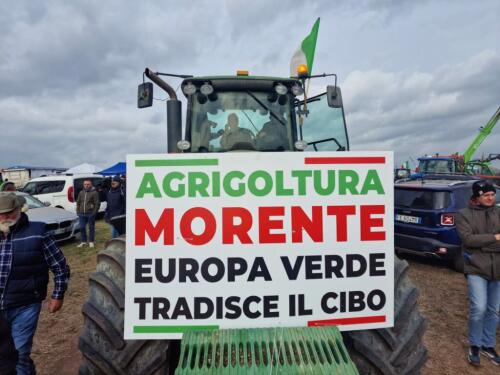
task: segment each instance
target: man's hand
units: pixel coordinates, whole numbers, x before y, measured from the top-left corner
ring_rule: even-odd
[[[500,241],[500,234],[495,234],[495,239],[498,241]]]
[[[61,309],[61,308],[63,304],[63,300],[53,299],[51,299],[50,302],[49,307],[49,311],[50,313],[54,313]]]

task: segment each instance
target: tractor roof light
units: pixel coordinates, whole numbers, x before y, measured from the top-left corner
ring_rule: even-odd
[[[183,93],[186,95],[193,95],[197,90],[196,86],[191,82],[188,82],[183,88]]]
[[[189,141],[185,140],[181,140],[177,142],[177,146],[179,150],[183,151],[188,150],[191,146]]]
[[[249,71],[247,70],[237,70],[237,76],[249,76]]]
[[[308,73],[308,70],[307,65],[303,64],[300,64],[297,69],[298,78],[299,77],[307,77]]]
[[[214,89],[212,85],[210,83],[206,82],[200,88],[200,92],[205,95],[207,96],[211,95],[214,91]]]
[[[288,88],[284,85],[280,83],[278,83],[275,87],[276,94],[283,95],[287,94],[288,90]]]
[[[291,91],[294,96],[299,96],[303,94],[304,92],[304,90],[301,85],[295,84],[291,87]]]

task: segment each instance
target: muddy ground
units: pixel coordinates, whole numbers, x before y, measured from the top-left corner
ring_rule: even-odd
[[[494,374],[500,373],[500,369],[482,358],[482,368],[473,368],[466,362],[467,340],[467,331],[466,326],[467,308],[466,284],[463,275],[450,270],[446,266],[435,261],[424,260],[417,258],[406,258],[410,264],[410,275],[413,281],[420,289],[420,309],[427,319],[428,327],[424,338],[428,351],[428,360],[422,373],[426,375],[437,374],[443,375]],[[71,265],[72,279],[65,300],[63,310],[56,314],[48,314],[46,307],[42,312],[33,348],[33,357],[40,375],[69,374],[77,374],[81,356],[78,350],[78,336],[83,320],[80,311],[86,297],[88,285],[87,277],[95,268],[97,252],[103,249],[109,236],[109,229],[101,220],[97,225],[97,247],[93,250],[76,248],[76,242],[63,244],[64,251]]]

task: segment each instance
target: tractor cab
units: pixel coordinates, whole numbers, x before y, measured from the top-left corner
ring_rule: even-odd
[[[315,150],[320,151],[343,151],[349,149],[348,139],[340,89],[336,84],[328,87],[326,92],[309,98],[304,96],[304,79],[250,76],[245,72],[240,72],[235,76],[210,76],[202,77],[182,76],[181,90],[187,101],[184,138],[180,136],[181,132],[169,130],[168,137],[178,137],[174,148],[171,143],[174,139],[169,139],[169,152],[189,152],[193,153],[249,151],[272,152]],[[146,107],[143,99],[145,90],[151,91],[146,94],[152,98],[152,84],[139,85],[139,107]],[[154,73],[147,69],[144,74],[170,94],[162,85],[169,85],[158,77],[163,73]],[[168,128],[182,126],[179,118],[168,113]],[[175,98],[179,103],[172,111],[167,104],[167,111],[180,114],[180,102]]]

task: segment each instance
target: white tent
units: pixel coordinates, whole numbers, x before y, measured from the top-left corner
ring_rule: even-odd
[[[65,173],[79,174],[88,173],[95,173],[101,170],[103,168],[100,168],[94,165],[86,163],[81,164],[68,169]]]

